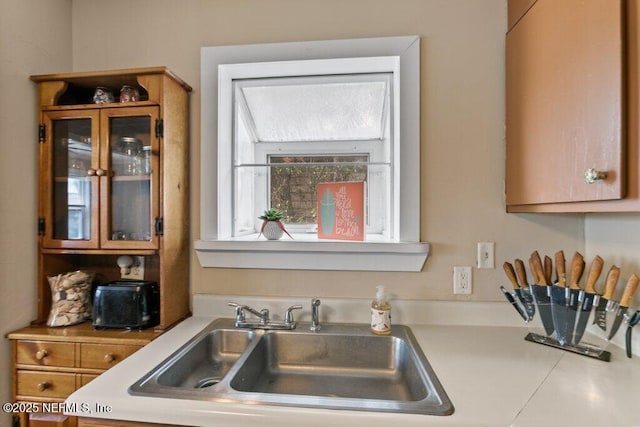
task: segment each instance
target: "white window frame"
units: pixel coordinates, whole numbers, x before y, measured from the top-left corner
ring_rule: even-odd
[[[420,150],[420,45],[418,36],[399,37],[215,47],[203,48],[201,54],[201,87],[202,91],[201,116],[201,207],[200,239],[193,242],[201,265],[207,267],[388,271],[420,271],[429,253],[429,243],[420,242],[420,184],[419,154]],[[350,72],[368,72],[372,63],[385,64],[379,72],[394,72],[394,97],[399,114],[393,116],[396,143],[393,156],[400,166],[394,168],[393,191],[398,197],[393,207],[394,223],[393,239],[384,238],[362,242],[280,240],[276,242],[231,236],[231,219],[227,216],[230,191],[232,176],[224,167],[230,167],[233,154],[231,144],[218,144],[218,141],[230,141],[228,131],[218,123],[232,123],[233,108],[228,107],[220,108],[219,102],[231,88],[219,83],[225,79],[224,73],[233,67],[218,67],[224,64],[260,63],[277,76],[283,60],[303,63],[309,60],[326,65],[328,74],[336,63],[349,64]]]

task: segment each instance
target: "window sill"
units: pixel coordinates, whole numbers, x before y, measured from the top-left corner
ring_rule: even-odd
[[[430,252],[430,243],[418,242],[395,242],[371,241],[363,242],[341,241],[313,241],[294,234],[294,240],[288,240],[286,236],[277,241],[259,240],[254,236],[231,240],[196,240],[193,244],[202,267],[307,270],[364,271],[375,271],[420,272]]]

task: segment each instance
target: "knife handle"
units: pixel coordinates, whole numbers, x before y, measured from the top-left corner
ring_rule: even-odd
[[[519,289],[519,286],[516,277],[514,269],[511,263],[507,262],[503,263],[503,268],[507,277],[512,284],[514,289]]]
[[[555,258],[557,282],[558,286],[562,287],[566,287],[566,278],[565,261],[564,252],[561,250],[554,255]]]
[[[619,280],[620,270],[617,266],[613,265],[610,269],[607,275],[605,286],[602,297],[607,300],[611,300],[612,297],[615,291],[616,286]]]
[[[595,287],[595,283],[596,283],[601,273],[603,267],[604,261],[600,256],[596,255],[591,265],[585,288],[586,293],[595,294],[596,292]]]
[[[585,264],[583,256],[579,253],[575,252],[571,265],[571,280],[570,285],[571,289],[580,289],[579,284],[581,278],[583,273]]]
[[[553,269],[552,262],[551,258],[549,256],[545,256],[544,261],[544,271],[545,279],[548,284],[552,284],[552,273]]]
[[[629,307],[632,298],[637,290],[640,279],[634,274],[632,274],[627,283],[624,290],[623,295],[620,302],[620,306],[625,307]]]
[[[521,287],[528,287],[528,283],[527,278],[525,267],[523,262],[521,259],[517,259],[513,262],[515,262],[515,268],[517,276],[519,280],[519,283]]]
[[[535,251],[531,254],[530,261],[531,266],[535,279],[536,277],[536,284],[540,285],[545,286],[549,284],[546,280],[541,260],[539,255],[537,251]]]

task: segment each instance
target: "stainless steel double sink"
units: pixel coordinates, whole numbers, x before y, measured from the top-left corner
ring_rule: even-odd
[[[402,325],[394,325],[391,336],[372,335],[367,324],[323,324],[321,332],[310,332],[308,326],[301,322],[294,331],[234,329],[232,319],[217,319],[164,361],[129,388],[130,394],[159,397],[257,404],[439,415],[453,414],[453,406],[409,328]]]

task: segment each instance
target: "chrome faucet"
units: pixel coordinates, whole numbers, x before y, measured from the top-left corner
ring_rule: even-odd
[[[235,319],[234,326],[237,328],[272,329],[286,329],[290,330],[295,329],[296,323],[293,318],[292,311],[296,309],[302,309],[302,305],[295,305],[290,307],[286,310],[283,323],[275,323],[270,321],[268,309],[263,309],[259,311],[248,306],[229,301],[228,305],[235,308]],[[245,311],[247,311],[259,318],[259,322],[247,322],[246,319]]]
[[[316,298],[313,298],[311,303],[312,315],[311,325],[310,330],[314,332],[318,332],[321,328],[319,320],[319,307],[321,303],[320,299]]]

